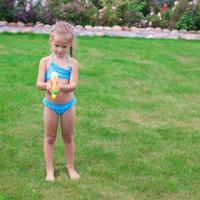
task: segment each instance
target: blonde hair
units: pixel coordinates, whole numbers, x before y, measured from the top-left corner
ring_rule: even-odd
[[[56,21],[56,24],[52,26],[52,29],[50,35],[50,40],[52,40],[56,34],[61,35],[65,41],[66,39],[70,44],[70,56],[73,57],[73,51],[75,36],[74,27],[70,24],[66,22],[62,21],[58,21],[57,23]]]

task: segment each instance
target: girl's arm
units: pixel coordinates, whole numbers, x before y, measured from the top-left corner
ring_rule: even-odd
[[[36,87],[40,90],[47,90],[48,83],[44,81],[45,74],[46,70],[47,58],[45,57],[44,59],[43,57],[40,61],[39,67],[37,80],[36,85]]]
[[[72,65],[72,69],[70,77],[70,81],[69,84],[64,85],[60,85],[60,91],[63,92],[68,92],[66,93],[74,91],[76,89],[78,82],[78,72],[79,70],[78,63],[74,58],[72,62],[71,61]]]

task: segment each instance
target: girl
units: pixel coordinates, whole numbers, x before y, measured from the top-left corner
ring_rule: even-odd
[[[55,180],[54,175],[53,159],[53,155],[54,145],[56,140],[57,134],[58,121],[60,120],[61,127],[62,133],[62,138],[65,146],[65,150],[67,162],[67,168],[70,178],[74,180],[80,178],[79,174],[75,171],[74,162],[74,156],[75,150],[73,134],[74,129],[75,117],[75,109],[74,104],[76,103],[76,99],[74,97],[74,90],[76,89],[78,82],[78,64],[76,60],[72,56],[72,48],[74,41],[74,30],[73,26],[65,22],[57,22],[53,27],[51,32],[49,41],[51,46],[52,54],[46,57],[42,58],[39,65],[39,69],[37,81],[36,85],[39,90],[46,90],[45,97],[43,101],[45,106],[44,109],[44,121],[45,131],[44,148],[44,152],[46,167],[46,180],[53,181]],[[58,94],[56,98],[52,98],[52,85],[50,81],[52,72],[57,73],[59,81],[58,82],[58,89],[57,87]],[[70,52],[70,56],[69,55],[69,50]]]

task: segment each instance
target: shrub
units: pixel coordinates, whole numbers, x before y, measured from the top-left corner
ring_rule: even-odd
[[[25,0],[22,0],[18,1],[15,5],[15,21],[21,21],[25,23],[30,22],[34,23],[35,21],[36,23],[37,18],[37,14],[35,8],[34,10],[34,6],[31,1],[30,3]]]
[[[190,5],[187,3],[189,3],[188,0],[180,0],[178,5],[176,7],[174,11],[172,12],[171,13],[171,19],[173,23],[172,23],[175,28],[175,25],[181,18],[185,12],[190,10]]]
[[[174,21],[173,16],[173,11],[169,9],[168,11],[167,9],[167,11],[163,13],[162,18],[160,25],[161,28],[164,28],[173,29],[175,25],[176,21]]]
[[[155,14],[156,15],[150,15],[150,2],[152,1],[146,0],[79,0],[46,0],[46,5],[42,4],[43,0],[0,0],[0,20],[7,20],[8,22],[15,21],[30,22],[35,23],[36,21],[40,21],[44,23],[53,24],[57,20],[63,20],[68,21],[74,24],[87,25],[102,25],[107,26],[118,25],[122,25],[132,26],[137,24],[139,28],[144,24],[141,23],[147,20],[152,22],[152,27],[157,27],[173,29],[174,28],[180,29],[195,30],[200,29],[200,2],[195,4],[188,0],[178,0],[179,4],[173,9],[173,0],[168,0],[169,10],[162,10],[162,20],[157,15],[160,10],[160,4],[152,2],[151,7]]]
[[[118,24],[120,24],[121,19],[118,16],[116,10],[113,9],[112,5],[110,5],[106,6],[104,9],[103,8],[99,14],[98,19],[99,25],[106,26],[112,26]]]
[[[116,1],[110,0],[99,0],[98,4],[100,9],[98,13],[98,23],[99,25],[110,26],[118,24],[121,20],[117,13],[117,9],[118,5]]]
[[[5,20],[9,22],[14,22],[12,21],[18,22],[16,21],[21,21],[25,23],[30,22],[34,23],[37,21],[41,21],[45,23],[51,23],[53,18],[52,17],[52,16],[48,9],[42,5],[41,1],[37,1],[36,3],[33,3],[33,1],[21,0],[16,1],[12,0],[0,0],[0,20]]]
[[[46,3],[47,7],[49,11],[53,17],[55,21],[59,18],[58,17],[60,10],[61,4],[64,3],[63,0],[56,0],[58,1],[52,0],[47,0]]]
[[[197,30],[200,30],[200,5],[199,5],[194,13],[193,19]]]
[[[15,18],[14,11],[15,13],[14,9],[14,5],[15,1],[13,0],[0,0],[0,20],[7,20],[9,22],[14,21]]]
[[[146,16],[147,12],[147,9],[149,12],[149,5],[150,4],[144,3],[148,1],[143,1],[133,0],[135,1],[128,0],[124,0],[119,4],[117,9],[118,17],[121,20],[120,24],[123,25],[129,25],[127,26],[134,25],[136,23],[140,22],[144,17],[143,12],[144,12]]]
[[[196,30],[200,28],[199,26],[200,16],[200,7],[199,3],[197,4],[193,4],[187,0],[180,0],[178,5],[176,7],[174,11],[170,10],[163,14],[163,19],[162,21],[165,21],[168,28],[173,29],[171,28],[181,29],[192,30]],[[160,23],[162,24],[164,22]]]
[[[176,23],[175,27],[178,29],[194,30],[198,29],[197,28],[194,21],[193,16],[192,17],[191,13],[187,12],[185,13],[184,13],[180,20]]]
[[[85,0],[79,1],[81,0],[64,1],[60,0],[59,1],[49,0],[48,2],[47,0],[49,10],[52,15],[55,19],[56,20],[63,20],[68,21],[74,24],[76,24],[87,25],[85,24],[95,25],[97,20],[97,10],[91,2]]]
[[[154,28],[159,27],[161,26],[161,22],[160,18],[156,15],[149,15],[145,18],[150,22],[151,22],[151,26]]]
[[[174,10],[169,9],[162,15],[161,28],[165,28],[174,29],[174,28],[179,29],[196,30],[198,26],[197,25],[200,18],[197,16],[199,16],[197,11],[199,8],[200,7],[194,4],[190,4],[188,0],[180,0],[179,3]]]
[[[34,9],[36,13],[36,20],[41,22],[45,24],[54,24],[55,22],[55,20],[52,14],[48,8],[47,6],[42,4],[41,1],[39,1],[34,5]]]

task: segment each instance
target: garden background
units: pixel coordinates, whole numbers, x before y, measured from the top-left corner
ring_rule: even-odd
[[[32,23],[41,22],[45,24],[53,24],[57,20],[63,20],[68,21],[75,25],[111,26],[116,25],[142,27],[158,27],[172,29],[200,30],[200,4],[199,0],[181,0],[177,1],[169,0],[162,0],[158,1],[154,0],[85,0],[56,0],[58,1],[50,0],[0,0],[0,21],[17,22]]]

